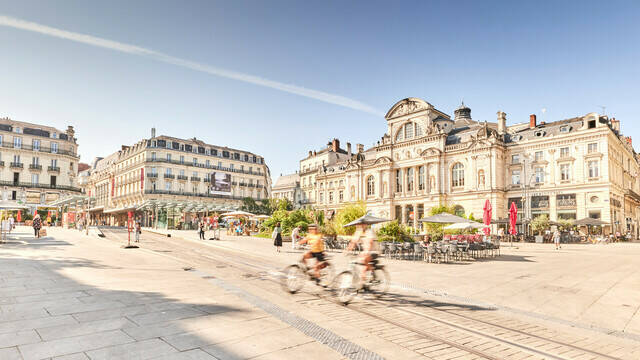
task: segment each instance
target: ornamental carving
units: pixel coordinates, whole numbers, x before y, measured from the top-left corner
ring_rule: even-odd
[[[392,117],[396,117],[416,112],[422,110],[426,109],[425,105],[416,101],[407,101],[406,103],[400,104],[392,114]]]

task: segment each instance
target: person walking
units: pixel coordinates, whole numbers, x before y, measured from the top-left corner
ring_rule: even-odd
[[[199,226],[199,237],[201,240],[205,240],[205,228],[204,221],[200,221]]]
[[[141,230],[141,224],[140,220],[137,220],[135,224],[135,242],[139,243],[140,242]]]
[[[13,215],[10,215],[8,220],[10,224],[9,230],[9,234],[15,227],[15,224],[14,226],[15,221]]]
[[[291,235],[292,250],[296,250],[297,246],[297,242],[299,238],[299,234],[300,228],[301,227],[297,226],[292,230]]]
[[[280,223],[277,223],[273,230],[272,237],[274,240],[274,246],[276,247],[276,251],[279,252],[282,245],[282,230],[280,226]]]
[[[558,250],[561,248],[560,243],[560,232],[556,229],[554,232],[553,236],[554,246],[555,244],[555,249]]]
[[[10,230],[10,221],[3,216],[1,221],[0,224],[1,238],[1,242],[5,242],[7,241],[7,237]]]
[[[36,214],[34,218],[33,219],[33,223],[34,233],[36,238],[40,238],[40,230],[42,226],[42,224],[41,219],[39,214]]]

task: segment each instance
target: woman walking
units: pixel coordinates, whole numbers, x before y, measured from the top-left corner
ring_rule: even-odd
[[[553,239],[556,251],[557,250],[559,250],[561,248],[560,243],[560,232],[556,229],[554,233],[553,234]]]
[[[272,235],[273,240],[274,238],[274,246],[276,246],[276,251],[279,252],[282,245],[282,230],[280,226],[280,223],[277,223],[274,229]]]
[[[141,223],[138,219],[135,224],[135,242],[139,243],[140,242],[141,228]]]
[[[33,225],[35,236],[36,238],[40,238],[40,230],[42,225],[40,216],[37,213],[33,219]]]

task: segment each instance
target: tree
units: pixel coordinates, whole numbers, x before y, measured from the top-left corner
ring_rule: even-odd
[[[365,215],[366,213],[366,206],[364,202],[359,202],[355,203],[346,205],[338,211],[335,217],[332,221],[333,226],[335,234],[344,235],[352,235],[355,231],[355,226],[351,226],[347,228],[343,226]]]
[[[532,230],[537,233],[540,234],[549,227],[549,220],[546,214],[545,214],[538,216],[531,221],[530,225]]]
[[[434,241],[442,240],[442,236],[444,228],[447,224],[433,223],[424,223],[428,233]],[[456,206],[454,205],[447,206],[446,204],[441,204],[432,208],[429,213],[431,216],[443,213],[455,214]]]

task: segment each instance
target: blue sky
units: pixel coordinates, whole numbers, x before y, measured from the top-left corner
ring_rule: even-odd
[[[159,133],[186,138],[195,137],[216,144],[249,150],[264,156],[274,177],[298,169],[298,161],[311,149],[322,147],[333,137],[370,146],[386,132],[384,113],[399,99],[418,96],[451,115],[462,99],[472,110],[473,119],[495,121],[497,110],[506,111],[509,123],[527,121],[530,113],[550,121],[602,111],[622,121],[622,131],[640,141],[636,104],[639,98],[640,70],[640,2],[537,1],[519,2],[444,1],[440,2],[246,1],[0,1],[0,15],[147,49],[166,56],[260,78],[297,86],[292,93],[202,71],[151,56],[142,56],[7,26],[0,26],[0,116],[64,128],[75,125],[83,162],[90,161],[150,135],[152,125]],[[322,92],[319,96],[302,96],[307,89]]]

